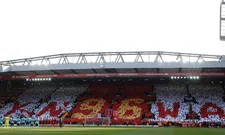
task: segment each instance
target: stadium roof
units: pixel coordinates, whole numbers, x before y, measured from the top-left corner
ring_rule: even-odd
[[[221,55],[194,54],[190,53],[164,52],[158,51],[139,51],[135,52],[106,52],[84,53],[73,53],[52,55],[21,59],[5,61],[0,62],[1,69],[0,70],[0,76],[21,76],[36,75],[34,76],[43,75],[51,75],[70,74],[70,75],[74,74],[74,76],[88,74],[99,74],[104,75],[104,74],[133,73],[158,73],[156,74],[165,73],[202,73],[202,75],[208,75],[205,73],[218,73],[222,76],[225,71],[225,56]]]

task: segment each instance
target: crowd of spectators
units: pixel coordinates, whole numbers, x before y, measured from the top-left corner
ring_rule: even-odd
[[[75,86],[66,86],[68,87],[63,86],[57,89],[51,96],[50,100],[47,102],[45,102],[42,104],[37,108],[34,111],[35,114],[40,114],[40,110],[41,111],[45,108],[51,104],[49,103],[54,103],[54,105],[56,105],[54,109],[56,110],[56,111],[60,109],[62,110],[57,116],[55,115],[51,115],[50,109],[47,110],[44,114],[40,115],[40,119],[55,119],[59,117],[62,114],[66,112],[68,112],[73,108],[76,103],[75,101],[79,96],[80,95],[85,91],[86,91],[87,87],[86,85],[77,85]]]
[[[201,116],[200,111],[201,113],[201,108],[207,103],[214,104],[220,108],[224,110],[225,110],[225,103],[223,99],[224,92],[222,87],[219,85],[212,84],[208,85],[190,85],[189,90],[191,95],[196,99],[196,103],[192,104],[192,108],[193,112],[195,112],[200,118],[199,122],[212,122],[210,121],[216,122],[220,122],[225,121],[225,118],[219,118],[219,116],[217,115],[209,115],[208,117],[204,118]],[[209,112],[216,111],[218,111],[211,107],[207,109]]]
[[[181,84],[177,85],[173,84],[169,85],[165,84],[156,84],[153,91],[152,95],[155,93],[156,100],[148,101],[150,100],[144,100],[143,99],[144,103],[151,102],[148,105],[150,109],[149,112],[142,112],[144,117],[148,116],[150,122],[154,123],[157,122],[168,122],[176,123],[185,122],[194,121],[194,123],[209,123],[211,122],[216,123],[221,122],[225,122],[225,103],[223,98],[225,94],[222,85],[211,84],[205,85],[187,85]],[[23,93],[19,95],[17,99],[13,102],[8,103],[0,109],[0,115],[3,116],[7,114],[14,118],[17,118],[23,116],[29,116],[33,115],[38,117],[42,120],[50,119],[54,120],[60,116],[67,112],[69,113],[76,105],[79,98],[81,104],[83,100],[78,97],[84,97],[85,91],[88,89],[88,85],[75,85],[73,86],[66,86],[56,87],[36,86],[31,88],[27,88]],[[113,101],[119,97],[120,97],[121,93],[117,92],[114,96],[108,95]],[[150,94],[145,92],[144,91],[143,93],[138,95],[138,99]],[[129,99],[129,96],[124,94],[123,100]],[[201,110],[206,105],[207,110],[203,111]],[[132,111],[127,111],[126,114],[133,113]],[[16,104],[17,108],[13,111],[12,111]],[[112,108],[113,104],[107,105]],[[148,110],[148,107],[145,107],[145,110]],[[193,115],[198,117],[190,117]],[[218,112],[222,115],[218,115],[217,111]],[[147,118],[140,118],[145,120]],[[130,103],[129,106],[133,106]],[[94,95],[96,93],[91,93]]]
[[[58,88],[56,87],[36,86],[31,88],[27,88],[16,100],[16,101],[6,104],[3,108],[0,109],[0,112],[1,116],[8,115],[9,115],[14,118],[22,117],[23,116],[27,117],[31,117],[31,115],[35,116],[36,115],[45,108],[51,103],[54,102],[56,103],[55,110],[51,111],[56,111],[60,109],[63,110],[59,113],[61,114],[67,112],[68,112],[73,108],[75,100],[76,100],[78,96],[84,92],[87,88],[87,86],[85,85],[76,85],[78,86],[73,86],[65,87],[63,86]],[[59,116],[51,116],[50,109],[47,109],[45,113],[40,116],[40,120],[47,119],[54,119]],[[17,104],[17,109],[14,111],[11,110],[14,110],[14,109]],[[24,107],[20,107],[23,106],[24,104]],[[13,112],[9,113],[11,111]]]
[[[155,121],[161,121],[182,122],[191,120],[188,116],[192,115],[195,116],[192,120],[198,123],[209,122],[225,122],[225,113],[224,115],[225,107],[225,103],[223,99],[224,92],[222,87],[220,86],[222,85],[211,84],[207,84],[209,85],[189,85],[187,90],[184,85],[155,85],[155,91],[157,100],[156,101],[151,107],[151,111],[154,115],[156,117],[152,120]],[[178,103],[179,104],[178,115],[175,117],[168,114],[166,117],[160,117],[160,113],[164,113],[164,111],[160,112],[159,107],[159,103],[163,104],[165,112],[168,110],[171,112],[175,111],[174,110],[174,103]],[[192,100],[189,101],[184,99],[187,98],[187,97]],[[208,109],[204,111],[204,107]],[[211,112],[209,113],[206,112]]]
[[[184,85],[155,85],[155,90],[154,90],[156,94],[156,101],[153,105],[152,103],[151,111],[155,116],[155,120],[158,121],[178,121],[185,120],[187,115],[189,111],[188,106],[189,108],[188,104],[184,103],[184,98],[187,94],[187,92]],[[173,109],[174,103],[178,103],[180,106],[178,112],[178,116],[176,117],[172,117],[169,115],[168,115],[164,118],[159,117],[158,103],[163,103],[165,109],[169,109],[169,110],[173,111]]]
[[[28,88],[21,94],[19,96],[14,102],[9,103],[0,110],[0,114],[4,116],[5,115],[9,115],[14,118],[19,118],[17,117],[25,116],[27,117],[31,115],[34,109],[38,106],[40,99],[46,98],[47,97],[52,94],[52,92],[57,88],[53,87],[50,87],[36,86],[34,87]],[[12,108],[16,106],[20,108],[15,110]],[[7,113],[11,111],[13,112],[11,113]],[[24,104],[24,107],[20,107],[23,106]],[[13,110],[15,111],[12,111]]]

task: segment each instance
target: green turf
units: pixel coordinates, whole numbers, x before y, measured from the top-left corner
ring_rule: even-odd
[[[117,128],[113,127],[109,128],[103,127],[102,128],[96,127],[64,127],[62,128],[49,128],[29,129],[4,129],[0,129],[0,135],[225,135],[225,129],[205,128]]]

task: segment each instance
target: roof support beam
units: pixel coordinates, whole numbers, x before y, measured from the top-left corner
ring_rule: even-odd
[[[76,53],[60,54],[54,55],[44,56],[29,58],[13,60],[5,61],[1,61],[0,64],[5,70],[5,67],[21,66],[27,66],[36,64],[38,65],[42,65],[48,64],[46,65],[57,64],[82,64],[86,63],[90,64],[94,62],[95,63],[114,63],[112,62],[119,63],[146,63],[150,62],[161,63],[165,63],[164,60],[171,62],[182,62],[189,59],[188,63],[189,62],[210,62],[208,61],[220,62],[224,61],[225,57],[225,56],[221,55],[213,55],[201,54],[183,53],[171,52],[149,51],[138,51],[134,52],[108,52],[86,53]],[[150,60],[151,57],[155,57],[155,59],[154,60]],[[168,61],[167,56],[170,56]],[[149,60],[145,60],[147,59],[145,58],[149,58]],[[190,61],[192,60],[192,57],[194,61]]]
[[[58,74],[56,71],[52,70],[49,70],[55,74]]]
[[[38,75],[38,73],[34,71],[30,71],[36,75]]]
[[[91,70],[95,73],[96,73],[98,72],[94,69]]]
[[[135,72],[138,73],[140,72],[136,69],[138,68],[134,68]]]
[[[74,74],[78,74],[77,73],[75,70],[71,69],[71,70]]]

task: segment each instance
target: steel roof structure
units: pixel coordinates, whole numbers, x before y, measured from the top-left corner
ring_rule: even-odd
[[[127,73],[193,73],[225,73],[225,55],[212,55],[202,54],[182,53],[173,52],[151,51],[137,51],[135,52],[105,52],[83,53],[72,53],[52,55],[21,59],[5,61],[0,61],[0,76],[14,76],[37,75],[50,75],[71,74],[75,74],[75,76],[78,74],[104,74]]]

